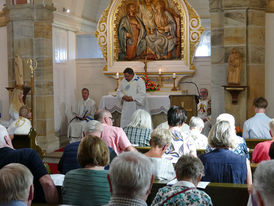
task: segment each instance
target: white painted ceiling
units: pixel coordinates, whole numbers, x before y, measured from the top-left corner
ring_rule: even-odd
[[[70,15],[73,15],[80,18],[93,22],[97,22],[105,8],[107,8],[108,4],[109,4],[110,0],[53,0],[55,6],[58,12],[63,12],[63,8],[70,9]],[[189,2],[196,10],[199,14],[202,19],[209,19],[209,0],[188,0]]]

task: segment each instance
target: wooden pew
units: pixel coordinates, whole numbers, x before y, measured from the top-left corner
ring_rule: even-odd
[[[256,163],[251,163],[250,166],[251,164],[251,169],[253,175],[256,169],[258,164]]]
[[[204,191],[211,197],[214,206],[246,206],[248,201],[249,196],[248,191],[248,186],[245,184],[241,184],[221,183],[210,183],[206,188]],[[150,205],[155,197],[157,192],[158,192],[159,188],[166,186],[167,182],[168,181],[154,181],[152,189],[150,194],[147,200],[148,205]]]
[[[198,149],[196,150],[197,154],[198,157],[203,154],[205,154],[205,151],[207,150],[203,149]]]
[[[254,149],[257,144],[261,142],[268,141],[271,139],[245,139],[246,143],[248,148],[253,149]]]
[[[151,147],[147,146],[137,146],[135,147],[140,153],[144,153],[143,154],[149,151]]]

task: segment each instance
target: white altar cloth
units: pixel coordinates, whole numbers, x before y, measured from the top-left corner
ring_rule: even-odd
[[[147,95],[147,102],[148,106],[147,107],[151,115],[154,115],[159,114],[162,112],[167,113],[170,107],[170,100],[168,95]],[[105,96],[103,96],[100,101],[99,108],[102,109],[107,110],[112,113],[116,111],[120,113],[121,113],[122,109],[122,106],[120,100],[116,97],[118,96],[107,95]]]

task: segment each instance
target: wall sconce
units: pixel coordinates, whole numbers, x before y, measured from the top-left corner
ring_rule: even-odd
[[[70,13],[70,9],[63,8],[63,12],[68,13]]]

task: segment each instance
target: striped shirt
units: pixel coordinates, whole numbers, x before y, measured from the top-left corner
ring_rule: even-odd
[[[63,203],[71,205],[104,205],[108,203],[110,199],[109,185],[107,179],[107,175],[108,171],[104,170],[93,170],[80,168],[80,169],[71,170],[66,174],[63,186],[62,195],[63,193]]]
[[[133,127],[130,126],[128,127],[123,128],[129,140],[132,144],[135,144],[139,146],[150,146],[149,142],[151,137],[151,129],[145,128],[141,128]]]

